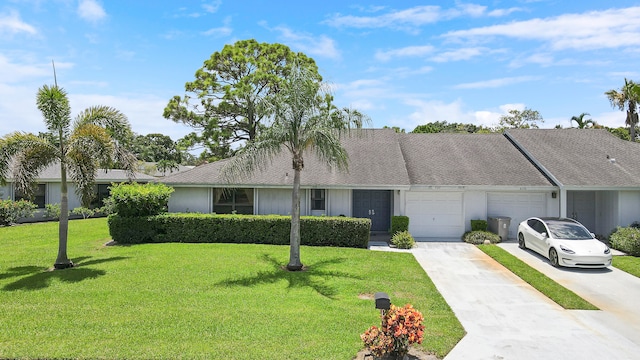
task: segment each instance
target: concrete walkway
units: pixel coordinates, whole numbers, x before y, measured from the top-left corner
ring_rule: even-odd
[[[640,347],[638,325],[633,324],[639,310],[635,310],[630,322],[622,321],[629,309],[625,308],[620,316],[615,314],[616,305],[609,307],[593,301],[603,311],[587,311],[565,310],[553,302],[472,245],[460,242],[421,242],[411,251],[451,307],[468,333],[453,350],[446,356],[444,360],[492,359],[636,359],[640,358]],[[389,246],[372,244],[371,248],[377,250],[389,250]],[[610,295],[614,297],[624,297],[628,295],[624,292]],[[599,280],[583,279],[579,281],[599,283]],[[639,297],[629,296],[634,301]]]

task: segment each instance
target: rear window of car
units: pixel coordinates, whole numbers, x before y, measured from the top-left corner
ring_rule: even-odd
[[[586,228],[579,225],[570,223],[553,222],[551,223],[547,223],[549,230],[554,238],[559,239],[571,240],[575,240],[592,239],[591,235]]]

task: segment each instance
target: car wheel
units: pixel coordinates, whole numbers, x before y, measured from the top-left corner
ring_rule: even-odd
[[[518,236],[518,243],[520,248],[523,249],[527,249],[524,237],[522,233],[519,233]]]
[[[551,264],[555,267],[559,267],[559,260],[557,252],[554,248],[551,248],[549,251],[549,259]]]

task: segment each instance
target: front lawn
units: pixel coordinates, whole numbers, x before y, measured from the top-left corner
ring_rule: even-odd
[[[640,277],[640,258],[632,256],[613,256],[613,266],[619,269],[637,277]]]
[[[308,271],[293,273],[280,269],[288,260],[288,246],[216,244],[152,244],[129,246],[104,246],[109,237],[105,218],[70,221],[69,256],[78,266],[69,270],[49,271],[57,252],[57,223],[40,223],[0,229],[0,358],[196,359],[201,358],[245,359],[351,359],[362,347],[359,335],[372,325],[379,325],[379,314],[370,295],[378,291],[386,291],[395,305],[410,303],[424,314],[426,330],[424,348],[443,358],[464,335],[464,330],[431,281],[411,254],[369,251],[361,249],[302,247],[302,259]]]
[[[477,245],[480,249],[530,285],[561,306],[566,309],[593,310],[598,310],[598,308],[580,297],[572,291],[564,287],[537,270],[528,265],[524,262],[498,246],[494,245]]]

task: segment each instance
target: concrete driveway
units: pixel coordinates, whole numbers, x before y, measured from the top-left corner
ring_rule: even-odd
[[[504,248],[531,263],[576,292],[603,310],[599,311],[566,310],[550,300],[472,245],[460,242],[421,242],[411,251],[433,281],[467,331],[466,335],[454,349],[446,356],[445,360],[492,359],[638,359],[640,355],[640,336],[638,310],[631,307],[633,300],[638,301],[640,292],[640,280],[613,269],[606,271],[589,270],[585,271],[559,270],[551,267],[545,260],[528,252],[517,249],[517,244],[502,244]],[[624,285],[612,285],[622,280]]]

